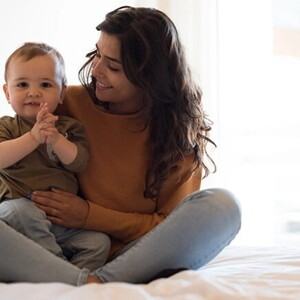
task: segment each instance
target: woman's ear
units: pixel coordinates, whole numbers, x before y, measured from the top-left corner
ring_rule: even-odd
[[[61,93],[60,98],[59,104],[62,104],[64,100],[66,94],[67,88],[67,86],[63,86]]]
[[[6,98],[9,104],[10,102],[10,97],[7,84],[4,84],[3,86],[3,90],[5,94]]]

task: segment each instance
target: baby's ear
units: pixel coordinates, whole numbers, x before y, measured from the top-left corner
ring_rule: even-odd
[[[4,84],[3,86],[3,90],[5,94],[6,98],[9,104],[10,102],[10,97],[7,84]]]
[[[59,104],[62,104],[64,100],[66,94],[67,88],[67,86],[63,86],[61,93],[60,98]]]

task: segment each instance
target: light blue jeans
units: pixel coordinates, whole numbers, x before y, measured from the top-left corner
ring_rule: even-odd
[[[42,246],[53,254],[70,262],[80,268],[86,268],[93,271],[103,265],[107,260],[109,254],[111,243],[110,238],[105,234],[100,232],[68,228],[52,224],[46,217],[45,212],[36,207],[32,201],[25,198],[14,199],[6,200],[0,203],[0,219],[14,229]]]
[[[229,244],[239,231],[241,223],[241,211],[238,203],[231,193],[222,189],[209,189],[193,193],[184,199],[166,219],[140,239],[132,243],[115,258],[98,269],[93,275],[97,276],[104,282],[120,281],[134,283],[146,282],[159,272],[165,269],[182,268],[197,269],[204,265],[215,257]],[[89,273],[86,269],[81,269],[55,256],[2,222],[0,222],[0,280],[7,282],[62,282],[77,285],[84,284]]]

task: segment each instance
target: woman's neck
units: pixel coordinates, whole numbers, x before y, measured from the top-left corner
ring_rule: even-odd
[[[113,103],[103,102],[98,100],[94,101],[94,102],[98,108],[99,109],[106,112],[111,114],[128,115],[135,114],[142,110],[140,105],[126,105],[125,103],[119,104],[121,103]]]

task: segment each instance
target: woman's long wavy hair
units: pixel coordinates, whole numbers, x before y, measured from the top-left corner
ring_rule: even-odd
[[[140,89],[141,98],[146,124],[149,126],[153,160],[146,176],[146,187],[144,193],[145,197],[157,200],[161,188],[173,169],[177,168],[186,155],[194,155],[195,168],[200,167],[204,170],[203,177],[209,175],[209,169],[204,161],[206,156],[215,169],[215,164],[208,154],[206,148],[208,142],[214,144],[208,137],[211,122],[207,118],[203,110],[201,101],[202,95],[201,89],[193,82],[190,70],[186,62],[184,51],[174,24],[164,13],[156,9],[148,8],[123,6],[107,14],[105,20],[95,28],[100,31],[117,36],[121,46],[121,60],[126,78]],[[82,83],[88,90],[94,101],[109,110],[109,104],[95,98],[93,78],[91,77],[92,63],[96,50],[87,54],[88,60],[79,71],[79,77]]]

